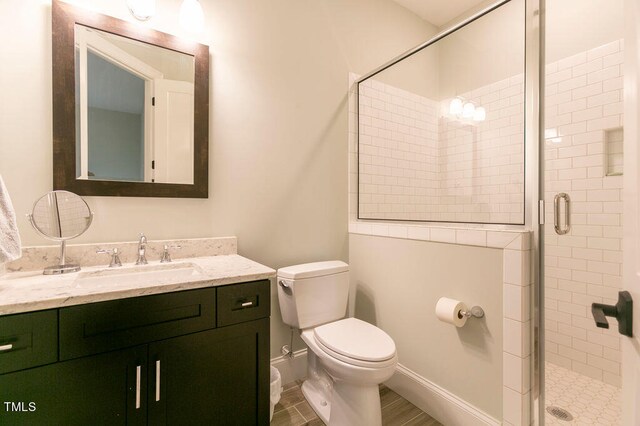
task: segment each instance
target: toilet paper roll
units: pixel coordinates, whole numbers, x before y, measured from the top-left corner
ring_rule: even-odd
[[[467,306],[463,302],[445,297],[441,297],[436,304],[436,315],[438,319],[444,322],[455,325],[456,327],[460,327],[464,326],[467,320],[467,317],[461,315],[460,311],[467,311]]]

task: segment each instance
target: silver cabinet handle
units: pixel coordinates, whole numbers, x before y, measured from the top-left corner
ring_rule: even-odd
[[[13,345],[11,344],[0,345],[0,352],[9,351],[12,349],[13,349]]]
[[[253,302],[249,301],[247,302],[245,302],[240,305],[244,308],[245,307],[249,307],[253,305]]]
[[[156,378],[155,397],[155,401],[160,401],[160,381],[161,373],[160,375],[161,369],[160,364],[160,360],[156,360]]]
[[[136,409],[139,409],[141,404],[141,366],[137,366],[136,369],[136,386],[135,405]]]
[[[567,234],[570,230],[570,198],[568,194],[564,193],[557,193],[554,198],[554,226],[555,232],[559,235],[563,235]],[[560,210],[560,201],[564,199],[565,205],[565,222],[564,226],[561,225]]]

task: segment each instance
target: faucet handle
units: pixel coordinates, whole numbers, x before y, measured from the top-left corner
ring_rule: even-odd
[[[139,247],[138,250],[138,255],[137,259],[135,263],[137,265],[144,265],[148,264],[148,262],[146,258],[146,249],[143,247]]]
[[[169,252],[169,248],[175,249],[179,249],[182,247],[179,245],[172,245],[170,246],[166,244],[164,244],[163,253],[160,262],[163,263],[167,263],[172,262],[172,260]]]
[[[96,253],[101,254],[108,254],[112,256],[110,262],[109,267],[121,267],[122,265],[119,255],[120,255],[120,252],[118,248],[114,248],[112,249],[100,249],[96,251]]]

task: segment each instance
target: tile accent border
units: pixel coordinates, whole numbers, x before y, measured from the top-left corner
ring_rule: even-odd
[[[513,250],[528,250],[530,246],[530,233],[526,231],[489,230],[485,229],[464,227],[452,227],[434,226],[427,223],[423,225],[408,225],[382,222],[362,221],[350,221],[349,226],[349,233],[367,235],[399,238],[464,245]]]
[[[527,244],[522,244],[521,248],[506,247],[503,251],[503,424],[516,426],[530,425],[532,420],[531,411],[531,375],[533,364],[531,337],[532,322],[531,305],[533,290],[534,275],[531,270],[532,261],[531,240],[531,234],[527,233]]]

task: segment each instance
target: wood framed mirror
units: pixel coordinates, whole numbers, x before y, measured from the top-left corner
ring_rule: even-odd
[[[55,190],[65,190],[87,196],[114,196],[208,198],[209,54],[208,46],[187,40],[69,4],[58,0],[53,0],[52,6],[53,130],[53,186]]]

